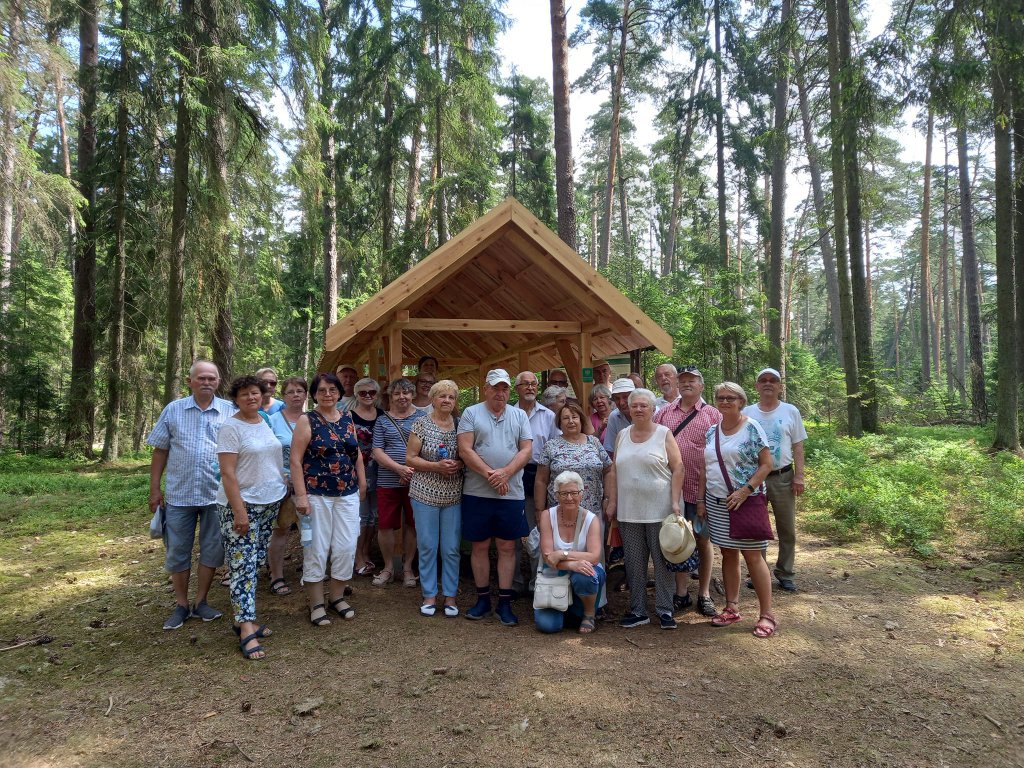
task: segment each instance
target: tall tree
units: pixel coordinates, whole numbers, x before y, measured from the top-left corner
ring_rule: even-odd
[[[774,123],[772,135],[770,250],[768,276],[768,362],[781,372],[784,364],[783,311],[783,269],[785,242],[785,224],[786,180],[788,160],[789,102],[790,21],[792,8],[790,0],[782,0],[779,27],[778,51],[775,58],[776,76],[774,100]]]
[[[926,143],[921,220],[920,251],[921,286],[920,295],[920,338],[922,379],[921,384],[923,389],[928,389],[931,383],[931,336],[934,323],[934,310],[932,304],[930,257],[929,249],[931,224],[931,198],[932,152],[934,125],[934,113],[930,104],[927,110]]]
[[[570,115],[570,97],[568,65],[568,44],[565,0],[550,0],[550,8],[553,74],[552,82],[553,92],[555,168],[558,232],[561,239],[573,249],[577,249],[577,221],[574,184],[574,170]]]

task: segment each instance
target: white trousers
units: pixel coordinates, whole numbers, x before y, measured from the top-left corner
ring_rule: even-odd
[[[326,566],[329,556],[331,565],[331,579],[349,581],[353,575],[354,559],[360,528],[358,492],[344,496],[328,496],[308,495],[312,528],[312,540],[309,546],[304,548],[303,571],[302,582],[318,583],[324,580]]]

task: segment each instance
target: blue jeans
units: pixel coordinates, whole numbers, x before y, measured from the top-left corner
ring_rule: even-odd
[[[604,567],[599,563],[594,566],[595,576],[588,576],[574,572],[570,572],[570,580],[573,596],[573,601],[568,610],[563,612],[552,609],[535,609],[534,613],[536,628],[543,633],[557,633],[563,629],[566,613],[572,614],[578,620],[584,617],[581,596],[588,596],[600,594],[605,587],[606,575]],[[567,572],[559,571],[560,575]]]
[[[445,597],[456,597],[458,588],[460,559],[461,525],[461,509],[459,503],[443,507],[434,506],[410,498],[413,509],[418,549],[420,584],[424,598],[435,598],[438,593],[438,559],[440,555],[442,570],[442,589]]]

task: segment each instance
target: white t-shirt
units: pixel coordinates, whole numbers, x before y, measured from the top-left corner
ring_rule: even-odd
[[[779,470],[793,462],[793,444],[806,441],[807,435],[799,410],[791,404],[781,401],[774,410],[765,412],[756,403],[743,408],[743,414],[758,422],[764,431],[774,460],[774,468]]]
[[[247,504],[270,504],[283,499],[287,490],[283,467],[283,446],[262,417],[258,423],[250,424],[235,418],[228,418],[219,429],[216,454],[237,454],[236,476],[242,498]],[[218,487],[217,502],[222,505],[229,505],[222,479]]]
[[[705,457],[707,494],[717,498],[726,498],[730,492],[721,472],[716,450],[715,435],[719,434],[722,459],[728,473],[734,491],[749,483],[750,478],[756,473],[759,467],[759,453],[768,443],[762,428],[755,420],[748,418],[733,435],[726,435],[720,429],[720,423],[706,432]],[[755,488],[755,493],[762,493],[762,486]]]

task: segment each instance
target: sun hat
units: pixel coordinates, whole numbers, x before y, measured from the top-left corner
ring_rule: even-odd
[[[617,394],[629,393],[634,391],[636,387],[633,381],[627,378],[621,378],[613,382],[611,390],[612,395]]]
[[[668,562],[676,564],[681,563],[689,558],[696,548],[696,542],[693,532],[683,517],[670,513],[662,522],[659,532],[659,542],[663,555]]]
[[[512,386],[508,372],[504,369],[491,369],[486,376],[486,385],[493,386],[500,383],[504,383],[510,387]]]

